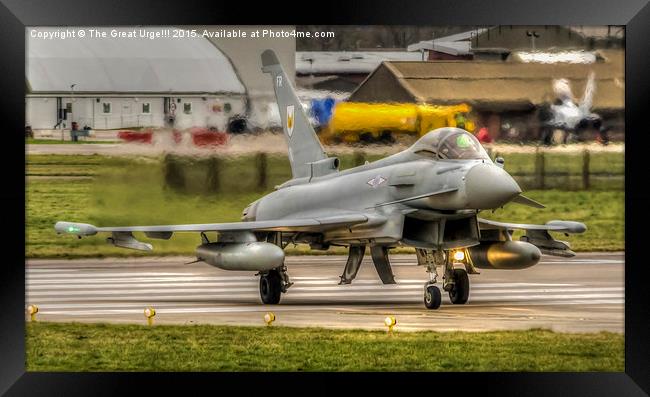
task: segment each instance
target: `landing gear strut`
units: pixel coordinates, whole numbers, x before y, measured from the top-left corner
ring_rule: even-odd
[[[434,250],[416,249],[416,253],[418,258],[418,264],[425,266],[430,278],[430,280],[425,284],[424,299],[426,309],[439,309],[441,302],[441,294],[440,289],[436,286],[438,275],[436,267],[440,266],[444,268],[443,283],[443,289],[448,292],[452,304],[465,304],[468,300],[470,287],[468,274],[465,269],[457,268],[453,267],[454,263],[450,254],[440,250],[432,251]],[[475,272],[472,263],[468,261],[465,265],[471,272]]]
[[[260,278],[259,287],[261,300],[265,304],[277,304],[280,302],[281,294],[286,292],[293,284],[290,280],[287,272],[287,268],[284,264],[276,268],[266,272],[259,272]],[[266,240],[284,249],[282,242],[282,234],[279,232],[268,235]]]
[[[438,309],[441,304],[441,294],[440,289],[436,286],[438,274],[437,273],[436,266],[444,263],[445,259],[444,251],[433,251],[422,249],[416,249],[416,252],[419,264],[426,266],[426,270],[429,275],[429,280],[424,287],[424,304],[427,309]]]

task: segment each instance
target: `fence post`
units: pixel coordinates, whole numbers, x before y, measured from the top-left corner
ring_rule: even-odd
[[[355,167],[358,166],[363,165],[365,162],[366,161],[365,154],[363,151],[355,151],[353,157],[353,162]]]
[[[207,165],[208,165],[206,185],[208,192],[218,192],[220,188],[220,159],[216,156],[211,156],[208,160]]]
[[[180,159],[175,156],[171,154],[167,154],[164,158],[164,167],[163,172],[166,186],[168,186],[173,189],[178,190],[185,188],[185,179],[183,171],[180,165]]]
[[[536,185],[538,189],[545,189],[545,167],[544,152],[539,150],[539,146],[536,149],[535,167],[536,181]]]
[[[583,189],[585,190],[589,190],[590,188],[590,153],[586,148],[583,153],[582,179],[583,185]]]
[[[267,154],[263,152],[259,152],[256,156],[257,181],[258,189],[265,190],[267,187],[267,169],[268,165]]]

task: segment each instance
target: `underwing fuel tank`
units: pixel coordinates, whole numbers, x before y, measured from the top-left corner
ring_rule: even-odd
[[[497,242],[483,242],[476,246],[469,248],[469,254],[475,267],[480,268],[505,269],[522,269],[530,267],[538,263],[541,257],[541,252],[537,247],[529,243],[520,241],[501,241]]]
[[[197,247],[196,252],[197,259],[201,260],[213,266],[226,270],[267,271],[278,267],[282,265],[284,261],[284,251],[279,247],[271,243],[254,241],[256,242],[245,242],[209,243],[203,244]]]

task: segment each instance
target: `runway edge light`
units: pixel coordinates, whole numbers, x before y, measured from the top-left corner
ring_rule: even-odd
[[[153,319],[156,314],[156,313],[155,309],[151,307],[147,307],[144,311],[144,314],[147,319],[147,324],[151,326],[153,323]]]
[[[389,333],[392,333],[393,329],[397,322],[395,317],[393,316],[389,316],[385,318],[384,323],[387,328]]]
[[[271,326],[273,322],[274,322],[276,318],[274,313],[270,312],[269,312],[264,315],[264,320],[267,325],[267,326]]]
[[[36,314],[37,314],[39,310],[37,306],[35,305],[29,305],[27,309],[29,314],[30,314],[30,321],[35,322],[36,320]]]

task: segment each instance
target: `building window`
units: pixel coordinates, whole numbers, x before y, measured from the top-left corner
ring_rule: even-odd
[[[232,110],[231,104],[229,103],[225,103],[224,106],[224,110],[227,114],[228,113]]]
[[[150,108],[150,103],[142,103],[142,113],[145,114],[149,114],[151,113]]]
[[[185,102],[184,104],[183,102],[183,112],[186,114],[191,114],[192,112],[192,103]]]
[[[103,102],[102,105],[102,111],[104,114],[108,114],[111,113],[111,103],[109,102]]]
[[[66,103],[66,112],[68,113],[72,113],[72,103]]]

